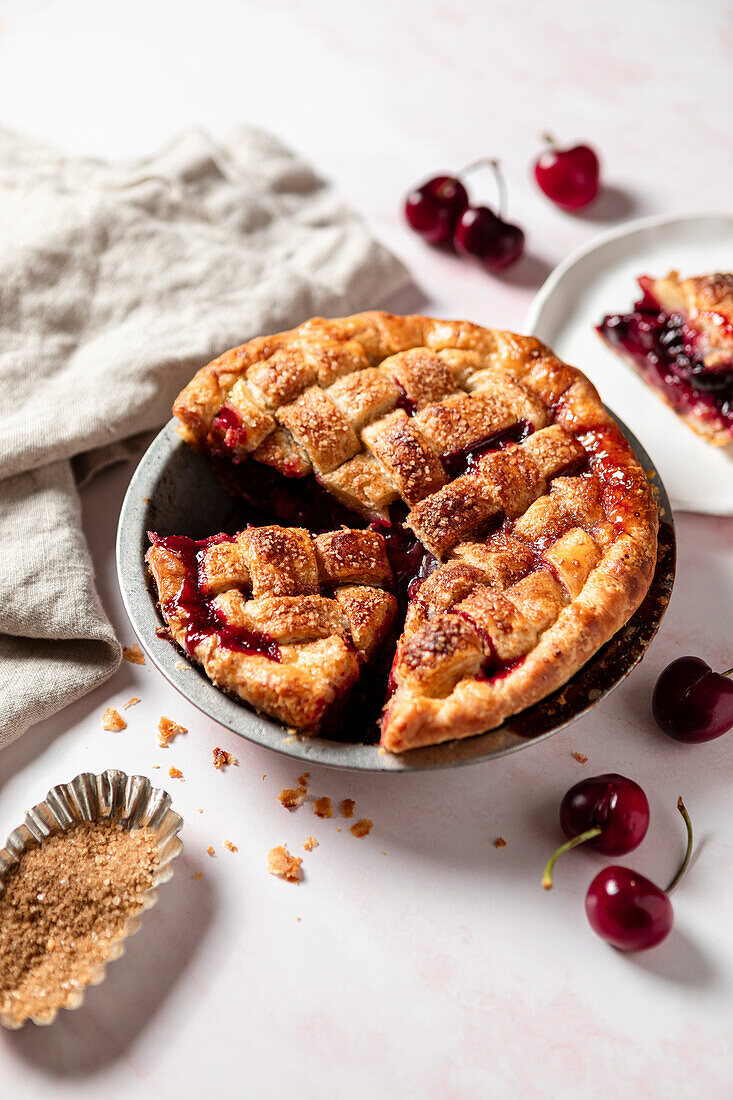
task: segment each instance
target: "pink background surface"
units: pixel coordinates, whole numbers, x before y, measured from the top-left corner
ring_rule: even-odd
[[[651,723],[648,703],[656,675],[671,658],[691,651],[724,668],[731,661],[732,520],[679,515],[679,576],[664,626],[639,669],[589,716],[542,745],[491,764],[436,774],[380,777],[311,769],[311,793],[356,798],[358,814],[376,822],[371,836],[357,841],[339,820],[319,822],[307,805],[290,816],[276,800],[280,787],[295,785],[298,766],[222,731],[192,710],[152,668],[125,666],[110,683],[5,751],[0,760],[0,834],[5,835],[50,786],[83,771],[115,766],[161,779],[186,821],[176,874],[120,961],[79,1012],[64,1014],[53,1027],[0,1035],[3,1100],[97,1096],[274,1097],[283,1093],[432,1098],[598,1096],[730,1097],[733,1085],[729,1032],[733,997],[733,844],[730,831],[731,741],[691,749],[666,740]],[[622,219],[645,214],[723,208],[730,195],[733,13],[726,3],[669,2],[529,5],[497,2],[282,2],[269,8],[250,2],[175,3],[9,0],[0,5],[0,102],[5,121],[74,151],[111,156],[144,153],[192,121],[218,131],[244,119],[270,128],[308,156],[412,269],[423,295],[394,305],[519,329],[541,279],[574,247]],[[540,889],[541,866],[558,839],[557,808],[565,789],[580,778],[612,769],[630,775],[646,788],[653,812],[649,838],[626,862],[662,882],[681,858],[683,835],[674,802],[683,793],[697,830],[697,859],[674,900],[677,926],[666,943],[649,955],[622,956],[595,939],[585,921],[582,897],[601,857],[578,851],[559,865],[552,895]],[[510,184],[510,212],[528,231],[529,256],[500,281],[425,247],[401,223],[400,197],[413,182],[487,154],[501,155]],[[591,140],[602,154],[607,193],[589,213],[571,218],[552,207],[529,180],[528,167],[547,128],[565,141]],[[84,493],[85,521],[105,602],[125,643],[134,641],[119,600],[113,558],[115,520],[132,465],[101,475]],[[305,881],[295,888],[265,874],[265,852],[284,841],[304,857]],[[101,713],[135,694],[142,697],[122,735],[101,732]],[[159,750],[154,728],[163,713],[190,728],[169,750]],[[215,744],[234,752],[240,766],[218,774],[210,764]],[[321,843],[310,855],[299,850],[310,833]],[[172,763],[183,770],[185,783],[167,780]]]

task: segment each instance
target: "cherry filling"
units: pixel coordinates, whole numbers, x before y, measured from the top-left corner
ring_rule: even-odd
[[[405,411],[408,416],[414,416],[418,410],[416,404],[408,395],[401,383],[394,379],[395,384],[400,392],[399,396],[396,403],[396,407]]]
[[[614,350],[631,357],[645,381],[659,389],[676,410],[693,415],[705,421],[721,420],[733,435],[733,369],[706,369],[696,348],[697,334],[687,326],[683,317],[675,313],[666,313],[642,283],[643,296],[635,305],[634,311],[625,315],[607,315],[596,329]]]
[[[205,550],[212,545],[233,540],[233,536],[222,534],[198,541],[179,535],[161,537],[152,531],[147,534],[152,543],[174,553],[185,567],[185,574],[181,587],[173,598],[160,605],[167,616],[182,612],[187,615],[186,636],[186,649],[190,656],[198,644],[212,635],[216,635],[223,646],[248,655],[261,655],[278,662],[282,659],[278,645],[269,635],[228,623],[213,602],[213,597],[206,597],[202,590],[201,566]]]
[[[449,477],[453,479],[473,469],[484,454],[501,449],[511,443],[520,443],[534,432],[534,426],[528,421],[524,419],[520,420],[506,428],[498,430],[474,442],[443,456],[442,461],[445,470]]]
[[[235,448],[239,446],[245,446],[247,435],[246,430],[238,414],[232,407],[224,404],[213,421],[213,427],[223,434],[223,444],[225,448]]]

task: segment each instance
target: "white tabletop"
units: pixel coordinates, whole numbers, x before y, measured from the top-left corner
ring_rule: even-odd
[[[663,738],[650,719],[650,694],[657,674],[672,657],[695,652],[720,668],[731,665],[732,520],[679,515],[679,578],[661,631],[639,669],[590,715],[545,743],[494,763],[432,774],[375,776],[311,769],[311,793],[355,798],[357,814],[374,820],[372,835],[355,840],[343,820],[320,821],[307,805],[291,815],[276,800],[281,787],[295,785],[298,766],[227,733],[189,707],[153,668],[125,665],[107,685],[29,733],[0,757],[0,833],[4,836],[49,787],[82,771],[117,767],[161,780],[185,819],[183,854],[158,906],[81,1011],[63,1014],[53,1027],[0,1036],[2,1100],[78,1097],[274,1097],[284,1094],[451,1098],[730,1097],[733,1087],[729,1033],[733,994],[733,843],[730,831],[731,741],[689,748]],[[0,6],[0,103],[4,121],[75,151],[111,156],[144,153],[193,121],[219,132],[242,119],[269,127],[309,157],[411,268],[422,290],[399,306],[518,328],[544,274],[578,244],[620,219],[650,213],[724,207],[729,198],[733,29],[725,5],[684,2],[509,4],[496,0],[371,0],[367,3],[232,0],[102,3],[97,0],[6,0]],[[585,920],[582,897],[602,858],[578,851],[559,864],[552,894],[540,890],[541,866],[558,840],[557,809],[564,791],[581,777],[616,770],[639,780],[651,799],[652,825],[642,848],[624,861],[664,883],[681,856],[684,832],[674,804],[683,793],[696,827],[698,858],[674,898],[677,926],[665,944],[651,953],[624,957],[595,938]],[[426,248],[402,224],[401,196],[415,181],[489,153],[503,158],[510,188],[510,211],[527,229],[530,256],[500,280]],[[540,133],[549,128],[563,141],[592,140],[603,158],[607,193],[589,213],[572,218],[551,207],[528,177]],[[104,602],[124,643],[134,642],[118,595],[113,556],[116,517],[132,466],[101,474],[83,493],[85,522]],[[282,841],[304,857],[305,880],[295,887],[266,875],[265,852]],[[101,713],[138,694],[125,733],[103,733]],[[157,748],[156,723],[164,713],[190,729],[167,750]],[[210,755],[217,744],[236,754],[240,766],[216,773]],[[301,849],[309,833],[320,842],[311,854]],[[185,781],[168,780],[171,764],[181,768]]]

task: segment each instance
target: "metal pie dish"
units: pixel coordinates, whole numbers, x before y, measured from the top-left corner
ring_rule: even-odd
[[[643,447],[618,417],[614,417],[647,474],[659,509],[660,522],[657,567],[648,594],[634,616],[559,690],[484,734],[395,755],[379,751],[378,745],[352,743],[294,734],[280,723],[249,709],[247,705],[216,688],[194,662],[182,671],[180,650],[155,632],[162,624],[144,557],[149,545],[147,531],[202,539],[222,531],[232,533],[246,526],[246,504],[221,487],[203,456],[192,451],[178,436],[174,419],[161,430],[140,461],[123,500],[117,535],[117,569],[123,601],[133,629],[150,660],[188,701],[223,726],[256,743],[304,762],[364,771],[403,772],[454,766],[488,760],[529,746],[552,735],[591,709],[630,673],[643,656],[659,627],[671,594],[675,574],[676,544],[671,506],[657,470]]]
[[[63,1008],[76,1009],[82,1005],[87,986],[100,984],[104,980],[107,964],[124,954],[126,939],[139,929],[143,913],[157,903],[157,887],[170,879],[173,873],[172,861],[180,852],[183,845],[178,835],[184,820],[171,809],[171,797],[166,791],[154,787],[145,776],[128,776],[120,770],[110,769],[100,774],[82,773],[69,782],[52,788],[44,800],[36,805],[26,814],[24,823],[11,832],[0,854],[0,897],[3,892],[6,878],[27,851],[40,847],[47,838],[68,832],[84,822],[121,823],[129,832],[148,826],[153,831],[157,844],[159,861],[155,868],[151,885],[141,897],[142,909],[127,919],[119,936],[110,941],[110,950],[105,961],[94,967],[88,979],[75,986]],[[27,1017],[36,1025],[49,1025],[56,1019],[59,1009],[54,1007],[47,1014]],[[0,1014],[0,1024],[10,1030],[17,1030],[25,1024],[9,1014]]]

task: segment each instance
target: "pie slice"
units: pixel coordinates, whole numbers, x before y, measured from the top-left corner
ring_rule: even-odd
[[[214,684],[292,727],[313,732],[334,726],[362,673],[390,632],[397,613],[397,599],[383,587],[393,579],[382,536],[372,531],[345,529],[313,537],[304,529],[274,526],[251,527],[233,536],[222,534],[198,541],[181,536],[160,537],[150,532],[152,545],[145,556],[158,590],[160,609],[175,643],[203,668]]]
[[[606,316],[597,330],[606,342],[635,368],[641,376],[688,425],[710,443],[721,446],[733,441],[733,274],[712,274],[681,280],[677,272],[673,271],[663,280],[644,276],[638,279],[643,294],[630,314]]]
[[[644,472],[586,376],[563,363],[537,340],[462,322],[371,312],[337,320],[314,319],[289,332],[257,339],[224,354],[199,372],[174,403],[183,439],[206,456],[226,485],[273,518],[271,524],[196,542],[176,536],[153,536],[147,559],[172,637],[218,685],[290,726],[313,734],[355,728],[365,698],[381,691],[381,745],[393,752],[484,732],[560,687],[626,622],[647,593],[656,562],[657,511]],[[388,684],[373,672],[386,655],[393,660]]]

